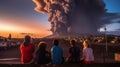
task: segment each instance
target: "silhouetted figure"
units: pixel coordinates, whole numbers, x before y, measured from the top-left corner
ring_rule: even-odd
[[[70,44],[69,53],[70,55],[67,61],[73,63],[81,62],[80,61],[80,48],[76,46],[75,40],[70,40]]]
[[[41,42],[39,43],[37,48],[38,48],[35,55],[36,55],[35,58],[35,62],[38,64],[48,64],[51,60],[51,55],[50,54],[46,49],[47,44],[45,42]]]
[[[24,63],[28,63],[32,61],[33,57],[34,50],[34,46],[31,42],[31,37],[28,35],[26,35],[24,39],[24,41],[20,46],[21,57],[21,61],[24,65]]]
[[[90,48],[90,43],[89,45],[88,41],[84,41],[83,44],[83,55],[81,59],[82,60],[83,60],[85,64],[90,64],[94,63],[94,56],[92,48]]]
[[[11,40],[12,36],[13,35],[9,34],[8,39]]]
[[[56,38],[53,42],[54,45],[51,49],[52,59],[52,63],[55,64],[59,64],[63,63],[63,49],[59,46],[59,42]]]

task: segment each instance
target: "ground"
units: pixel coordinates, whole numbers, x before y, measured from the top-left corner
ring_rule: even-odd
[[[20,64],[21,63],[20,60],[20,53],[18,45],[17,47],[13,47],[6,50],[1,50],[0,53],[0,64]]]
[[[104,45],[94,44],[92,46],[94,53],[95,59],[95,63],[116,63],[114,59],[114,53],[119,52],[120,52],[120,47],[117,45],[118,46],[114,45],[108,45],[108,52],[107,56],[105,52],[104,54],[105,50],[105,45],[103,44]],[[0,53],[0,64],[21,64],[20,59],[21,55],[20,54],[19,46],[15,46],[17,47],[13,47],[6,49],[8,50],[1,50]],[[62,47],[64,52],[63,53],[64,57],[68,57],[69,53],[68,51],[69,47],[69,45],[66,45],[69,43],[66,43],[62,41],[61,40],[60,46]],[[50,49],[53,45],[52,46],[52,41],[49,41],[46,43],[50,45],[47,45],[47,50],[50,51]],[[72,64],[72,65],[69,63],[65,63],[64,67],[65,65],[70,66],[76,66],[74,65],[78,66],[82,64],[79,64],[75,65],[77,64]],[[80,45],[79,46],[80,48]]]

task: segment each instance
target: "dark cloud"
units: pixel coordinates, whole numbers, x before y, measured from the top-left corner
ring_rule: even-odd
[[[104,0],[32,0],[36,3],[37,7],[35,7],[35,10],[38,12],[50,14],[49,15],[48,21],[51,23],[51,32],[52,30],[53,34],[56,34],[63,35],[67,33],[90,33],[95,34],[97,33],[97,29],[101,27],[102,25],[106,24],[111,23],[108,18],[106,19],[104,18],[101,20],[102,17],[107,17],[115,15],[116,17],[116,14],[112,14],[106,13],[105,4],[103,1]]]
[[[117,31],[120,31],[120,29],[117,29]]]

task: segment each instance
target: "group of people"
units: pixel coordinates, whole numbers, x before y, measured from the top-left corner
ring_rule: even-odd
[[[47,51],[46,46],[47,48],[47,46],[46,42],[42,41],[37,45],[39,47],[35,48],[35,46],[32,42],[31,44],[31,37],[28,35],[26,35],[24,39],[24,41],[20,46],[21,58],[21,62],[24,64],[28,64],[32,63],[39,64],[46,64],[50,63],[55,64],[61,64],[67,61],[68,62],[73,63],[77,63],[82,62],[86,64],[93,64],[94,62],[94,56],[92,48],[90,48],[90,46],[88,42],[86,41],[83,42],[83,44],[82,57],[81,56],[80,49],[81,48],[77,47],[75,40],[70,40],[70,45],[69,52],[70,56],[69,54],[68,58],[65,59],[63,56],[63,51],[62,47],[59,46],[59,40],[55,39],[54,41],[53,39],[53,47],[51,48],[51,52]]]

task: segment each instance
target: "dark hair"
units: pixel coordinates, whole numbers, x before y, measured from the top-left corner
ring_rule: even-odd
[[[26,35],[24,39],[24,43],[23,44],[24,46],[28,46],[30,42],[31,38],[29,35]]]
[[[75,45],[75,40],[70,40],[70,45],[76,46]]]
[[[38,44],[38,48],[41,49],[45,50],[46,48],[46,43],[43,41],[42,41]]]
[[[59,43],[59,42],[56,38],[53,42],[53,43],[56,47]]]

